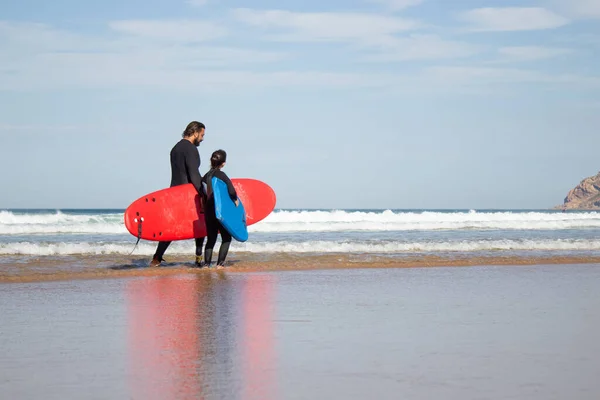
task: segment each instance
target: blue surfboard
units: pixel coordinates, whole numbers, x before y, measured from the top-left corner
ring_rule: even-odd
[[[238,197],[239,204],[237,207],[230,197],[228,191],[226,183],[216,177],[212,177],[211,181],[215,204],[216,217],[232,236],[232,237],[241,242],[248,240],[248,234],[246,222],[246,214],[243,204]]]

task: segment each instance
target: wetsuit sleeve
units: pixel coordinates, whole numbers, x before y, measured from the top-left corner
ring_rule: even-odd
[[[231,199],[234,201],[238,199],[236,190],[235,189],[231,181],[227,175],[223,172],[222,171],[218,171],[215,175],[224,182],[226,183],[228,189],[228,193]]]
[[[201,181],[202,195],[206,196],[207,192],[206,194],[207,189],[206,188],[208,184],[208,173],[201,178]]]
[[[187,153],[185,159],[186,167],[190,181],[194,186],[199,193],[202,193],[202,177],[199,171],[200,161],[197,151],[194,148],[193,151],[197,153],[190,152]]]

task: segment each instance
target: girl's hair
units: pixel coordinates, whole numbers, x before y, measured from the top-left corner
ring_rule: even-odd
[[[226,160],[227,155],[225,151],[220,149],[213,152],[210,160],[212,169],[213,168],[217,168],[227,161]]]

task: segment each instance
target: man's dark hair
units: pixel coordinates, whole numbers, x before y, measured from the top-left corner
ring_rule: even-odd
[[[205,125],[203,123],[196,121],[191,121],[187,126],[182,135],[183,138],[189,137],[202,130],[203,129],[205,129]]]

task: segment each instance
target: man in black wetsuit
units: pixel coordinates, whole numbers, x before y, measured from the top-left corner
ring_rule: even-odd
[[[192,183],[198,192],[202,197],[202,177],[199,171],[201,162],[198,150],[197,148],[203,140],[205,133],[205,126],[202,122],[192,121],[187,126],[182,135],[183,138],[173,147],[170,153],[170,159],[172,176],[170,187]],[[158,267],[163,260],[163,256],[171,242],[169,241],[160,241],[149,267]],[[196,250],[196,265],[201,267],[202,255],[202,249],[204,242],[204,238],[195,238]]]

